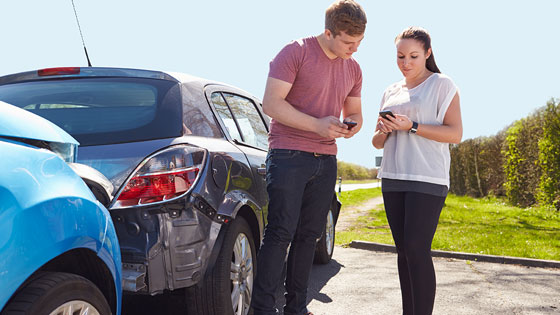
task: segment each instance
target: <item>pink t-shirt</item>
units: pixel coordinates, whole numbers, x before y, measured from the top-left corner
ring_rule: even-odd
[[[271,62],[269,76],[292,84],[292,87],[285,100],[299,111],[317,118],[329,116],[340,117],[346,97],[361,97],[362,75],[361,70],[357,62],[353,58],[347,59],[338,58],[330,60],[321,47],[316,37],[309,37],[292,42],[283,48]],[[335,140],[324,138],[313,132],[301,130],[284,125],[272,118],[269,136],[269,147],[273,149],[287,149],[298,150],[323,154],[337,154],[337,149]]]

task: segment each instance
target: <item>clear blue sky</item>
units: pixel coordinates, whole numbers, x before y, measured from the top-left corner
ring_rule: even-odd
[[[471,1],[383,1],[361,0],[369,19],[365,38],[355,56],[361,66],[364,75],[362,100],[365,123],[361,131],[353,139],[339,139],[339,160],[374,167],[374,157],[383,154],[370,145],[382,92],[388,85],[402,78],[397,66],[393,38],[404,28],[411,25],[423,26],[431,32],[434,53],[439,68],[454,79],[460,89],[465,139],[492,135],[516,120],[525,117],[553,97],[560,98],[560,63],[557,56],[560,49],[558,16],[560,1],[475,0]],[[143,0],[75,0],[86,44],[94,66],[127,67],[182,72],[235,85],[262,98],[270,60],[289,40],[320,34],[324,28],[324,11],[332,0],[287,0],[277,1],[255,0],[188,1],[170,0],[151,1]],[[2,44],[0,51],[0,75],[55,66],[87,66],[70,0],[1,0],[0,5],[0,25]]]

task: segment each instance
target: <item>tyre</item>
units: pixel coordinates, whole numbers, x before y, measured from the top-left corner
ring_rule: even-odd
[[[42,272],[22,287],[8,303],[1,314],[4,315],[20,315],[27,314],[31,315],[42,314],[56,315],[69,314],[107,315],[112,313],[110,307],[101,291],[90,281],[85,278],[74,274],[55,272]]]
[[[205,315],[251,315],[250,306],[253,288],[253,282],[256,269],[256,250],[251,230],[246,220],[241,217],[237,217],[228,226],[220,253],[212,270],[207,272],[202,287],[196,286],[187,288],[187,313]]]
[[[324,231],[316,246],[315,254],[314,259],[314,263],[319,264],[325,264],[329,263],[332,257],[334,249],[335,239],[335,226],[334,215],[332,209],[330,209],[327,215],[327,219]]]

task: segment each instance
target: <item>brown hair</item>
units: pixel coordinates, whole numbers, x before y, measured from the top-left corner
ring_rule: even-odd
[[[395,38],[395,42],[396,42],[402,39],[413,39],[418,41],[422,43],[426,54],[431,47],[431,39],[428,31],[423,28],[414,26],[408,28],[403,31]],[[439,69],[436,64],[434,56],[433,49],[431,55],[427,58],[426,63],[426,68],[430,71],[436,73],[442,73]]]
[[[325,29],[328,29],[335,36],[339,36],[341,31],[351,36],[355,36],[363,34],[365,31],[367,20],[365,12],[361,6],[356,2],[352,0],[338,0],[329,6],[326,11],[325,18]]]

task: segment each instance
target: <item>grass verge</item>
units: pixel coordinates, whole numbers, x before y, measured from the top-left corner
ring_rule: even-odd
[[[344,191],[339,195],[339,199],[341,203],[343,208],[357,205],[376,197],[381,196],[381,188],[372,188],[368,189],[360,189],[349,191]]]
[[[560,212],[538,208],[521,208],[510,206],[496,198],[485,198],[481,199],[452,195],[450,194],[442,211],[437,231],[432,245],[432,249],[480,254],[497,255],[554,260],[560,260]],[[346,244],[354,240],[360,240],[388,244],[394,244],[382,204],[376,209],[370,210],[368,215],[358,218],[355,225],[351,230],[336,232],[336,244]],[[362,191],[349,191],[345,198],[355,202],[369,193],[367,189]]]

